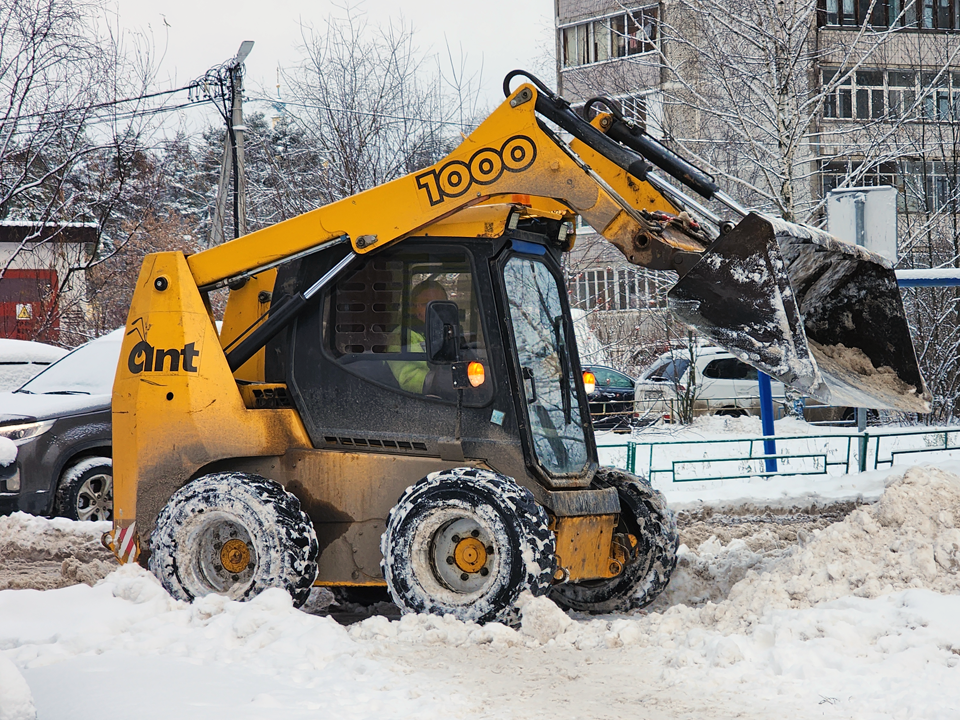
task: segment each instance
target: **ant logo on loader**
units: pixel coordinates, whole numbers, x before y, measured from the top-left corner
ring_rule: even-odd
[[[473,184],[482,185],[490,185],[499,179],[505,170],[512,173],[522,172],[533,164],[537,154],[536,146],[530,137],[523,135],[514,135],[506,140],[499,149],[490,147],[482,148],[474,153],[468,162],[453,160],[446,163],[438,170],[429,170],[416,176],[417,186],[426,192],[430,205],[434,206],[448,199],[458,198],[465,194]]]
[[[133,374],[139,374],[143,372],[164,372],[165,360],[170,359],[165,371],[172,372],[180,372],[181,360],[184,372],[197,373],[199,368],[193,363],[200,353],[196,350],[194,342],[187,343],[180,349],[172,349],[156,348],[146,341],[142,326],[142,319],[139,318],[133,323],[134,327],[126,335],[137,333],[141,339],[132,348],[128,357],[127,363],[129,371]],[[142,327],[135,327],[139,323]]]

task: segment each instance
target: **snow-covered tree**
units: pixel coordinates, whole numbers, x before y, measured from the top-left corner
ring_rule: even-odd
[[[130,180],[149,160],[140,146],[144,123],[137,112],[151,71],[148,47],[140,38],[121,35],[111,24],[100,0],[0,0],[0,219],[23,221],[35,229],[0,261],[0,283],[6,270],[17,266],[28,252],[59,260],[58,288],[52,289],[61,299],[60,313],[80,318],[61,305],[81,299],[75,278],[102,254],[101,241],[110,231],[108,220],[132,204]],[[79,221],[95,227],[94,244],[66,243],[56,228]]]

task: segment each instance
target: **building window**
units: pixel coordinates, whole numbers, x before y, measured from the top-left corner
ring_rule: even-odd
[[[658,9],[655,4],[560,28],[563,60],[564,67],[574,67],[649,52],[656,50]]]
[[[917,87],[916,71],[887,71],[889,106],[889,111],[892,118],[904,118],[909,117],[914,113],[913,109],[916,103]]]
[[[612,311],[635,310],[666,306],[666,293],[670,285],[658,273],[641,268],[612,268],[608,267],[584,270],[568,277],[568,288],[571,306],[589,311]]]
[[[960,29],[960,0],[869,0],[818,0],[819,16],[821,25],[859,28],[866,25],[876,27],[948,30]]]
[[[910,70],[887,70],[874,68],[859,70],[843,76],[838,69],[823,69],[822,74],[822,87],[831,88],[825,98],[824,113],[825,118],[866,120],[885,119],[898,119],[949,122],[960,118],[960,73],[917,72]]]
[[[907,209],[912,212],[938,212],[944,210],[954,213],[958,211],[958,189],[960,189],[960,164],[953,162],[922,160],[903,160],[904,194]]]
[[[662,111],[662,97],[658,91],[651,90],[640,93],[608,96],[618,105],[625,120],[638,126],[648,133],[655,137],[661,137]],[[573,109],[582,116],[583,114],[584,103],[573,104]],[[594,107],[594,112],[607,110],[604,106]]]
[[[882,185],[897,186],[897,168],[895,162],[887,162],[865,167],[860,162],[853,160],[824,162],[821,167],[822,194],[823,198],[832,190],[842,186],[849,187],[877,186]]]

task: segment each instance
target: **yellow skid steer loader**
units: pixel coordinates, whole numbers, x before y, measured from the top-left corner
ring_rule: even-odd
[[[348,590],[384,588],[404,612],[448,613],[477,622],[507,619],[524,589],[580,611],[609,612],[648,604],[665,588],[676,562],[677,532],[663,497],[643,478],[599,465],[560,261],[573,244],[573,224],[578,214],[635,264],[680,275],[669,301],[679,315],[747,362],[823,401],[924,412],[928,405],[891,267],[883,259],[812,229],[745,211],[719,191],[708,176],[624,121],[611,102],[589,122],[533,77],[513,91],[505,79],[506,100],[451,154],[431,167],[194,255],[166,251],[145,258],[132,302],[113,397],[114,529],[103,538],[122,562],[137,561],[155,573],[173,596],[187,600],[213,592],[244,600],[269,587],[284,587],[300,605],[314,584]],[[654,173],[648,160],[707,198],[718,199],[743,218],[736,224],[722,219]],[[207,293],[226,285],[232,290],[219,333]]]

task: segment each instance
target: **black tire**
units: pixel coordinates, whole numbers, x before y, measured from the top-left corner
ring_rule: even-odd
[[[552,591],[551,598],[563,608],[592,613],[607,613],[627,611],[648,605],[664,590],[676,565],[679,538],[673,513],[667,508],[665,498],[644,479],[616,468],[600,468],[595,479],[595,486],[616,488],[620,499],[621,511],[616,532],[633,534],[638,541],[620,575],[612,579],[557,585]]]
[[[736,418],[745,416],[748,414],[745,410],[734,408],[729,408],[727,409],[722,409],[717,411],[714,415],[720,416],[724,416]]]
[[[75,520],[90,521],[110,521],[113,517],[113,490],[112,459],[98,456],[84,458],[68,466],[61,475],[56,494],[54,511],[55,515]]]
[[[432,474],[406,490],[390,513],[381,542],[383,575],[395,603],[403,612],[449,614],[467,622],[511,621],[515,603],[524,589],[536,596],[548,593],[554,573],[555,537],[548,527],[547,513],[535,501],[531,493],[506,476],[482,469],[460,468]]]
[[[152,535],[149,568],[173,597],[185,601],[216,592],[235,600],[248,600],[268,588],[280,587],[290,593],[295,607],[300,607],[306,600],[316,576],[318,545],[315,531],[309,517],[301,510],[299,500],[277,483],[256,475],[241,473],[215,473],[198,478],[175,492],[159,515]]]

